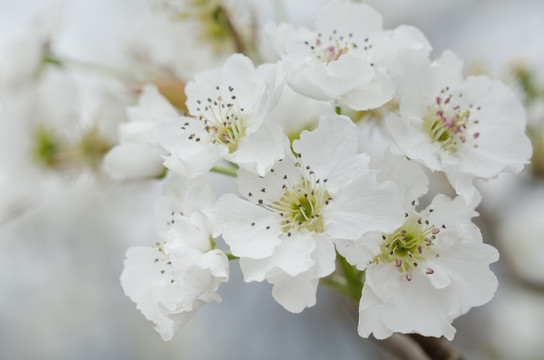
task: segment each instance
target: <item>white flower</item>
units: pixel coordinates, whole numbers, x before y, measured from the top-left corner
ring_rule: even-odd
[[[173,118],[178,116],[176,109],[161,95],[155,86],[151,85],[143,86],[143,91],[139,98],[138,105],[127,109],[127,113],[129,122],[121,124],[119,128],[119,144],[112,148],[105,157],[103,161],[104,170],[114,179],[119,180],[148,178],[157,177],[164,173],[163,160],[161,156],[165,151],[156,144],[156,122],[161,118]]]
[[[498,284],[494,275],[489,269],[489,264],[498,260],[498,252],[490,246],[482,243],[480,231],[470,220],[475,214],[473,208],[468,207],[460,197],[453,200],[438,194],[427,209],[418,213],[414,208],[405,214],[405,223],[392,232],[366,234],[361,240],[369,251],[360,252],[357,261],[350,260],[360,269],[365,269],[365,281],[360,302],[359,333],[362,337],[368,337],[372,332],[377,339],[386,338],[394,332],[409,333],[417,333],[426,336],[453,338],[455,330],[450,323],[457,317],[465,313],[472,307],[486,304],[493,296]]]
[[[186,177],[195,177],[206,172],[219,160],[225,159],[238,165],[242,168],[263,175],[278,160],[283,157],[284,139],[280,125],[266,121],[268,115],[277,100],[278,79],[275,65],[264,65],[255,69],[250,59],[241,55],[232,55],[222,68],[197,74],[194,82],[190,82],[186,88],[188,109],[191,115],[164,124],[159,131],[159,142],[171,155],[166,158],[164,163],[166,167]]]
[[[405,155],[420,162],[433,171],[443,171],[456,191],[464,198],[467,203],[479,202],[480,196],[472,183],[474,178],[492,178],[502,171],[520,172],[531,156],[531,145],[525,133],[526,120],[523,108],[513,93],[499,81],[480,76],[463,79],[462,70],[462,62],[450,51],[444,53],[440,59],[430,65],[427,58],[415,53],[406,53],[404,65],[396,69],[399,86],[400,116],[391,114],[387,120],[387,125],[396,143]]]
[[[271,35],[273,43],[284,60],[292,66],[288,76],[288,84],[296,91],[306,96],[320,100],[333,101],[357,110],[367,110],[381,106],[393,97],[394,89],[393,83],[387,74],[387,66],[394,58],[397,51],[403,48],[421,49],[426,53],[431,50],[426,40],[418,30],[410,27],[401,27],[393,31],[385,32],[382,27],[382,16],[372,8],[363,4],[354,4],[342,1],[335,1],[322,8],[317,19],[315,32],[302,28],[295,30],[291,24],[282,24],[277,27],[269,23],[267,30]]]
[[[145,317],[156,324],[155,328],[164,340],[170,340],[177,329],[189,320],[200,307],[214,299],[220,301],[219,297],[216,292],[219,285],[228,281],[229,269],[228,260],[225,254],[220,250],[211,248],[208,232],[204,217],[198,213],[193,213],[191,217],[177,216],[175,224],[164,236],[164,241],[159,243],[152,247],[133,247],[127,250],[121,282],[125,294],[131,298]]]
[[[238,188],[249,202],[228,193],[219,199],[215,208],[215,221],[223,223],[223,237],[230,247],[233,254],[240,257],[240,264],[246,281],[261,281],[265,279],[274,284],[273,297],[290,312],[299,312],[315,303],[315,294],[319,278],[329,275],[334,269],[335,254],[333,243],[334,239],[357,239],[369,231],[392,231],[402,223],[402,212],[393,183],[378,184],[375,176],[368,168],[368,156],[357,153],[357,127],[346,117],[332,114],[323,116],[316,130],[302,133],[300,139],[293,142],[293,149],[297,156],[288,156],[274,165],[264,177],[240,170],[237,180]]]

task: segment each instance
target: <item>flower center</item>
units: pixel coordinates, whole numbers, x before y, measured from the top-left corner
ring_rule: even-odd
[[[299,162],[294,165],[300,169],[300,178],[292,179],[285,175],[282,177],[283,182],[282,187],[283,193],[280,199],[268,204],[259,199],[259,203],[270,210],[278,213],[281,217],[281,223],[283,231],[290,237],[291,231],[305,229],[312,232],[324,232],[324,223],[321,214],[322,210],[332,199],[324,186],[328,179],[317,179],[313,171],[311,171],[309,166],[303,168]]]
[[[321,33],[317,33],[317,38],[311,41],[305,41],[305,45],[309,46],[312,52],[314,60],[319,63],[329,64],[330,62],[338,60],[341,56],[347,53],[351,50],[359,49],[359,45],[353,40],[353,35],[351,32],[346,36],[340,34],[334,29],[329,36],[325,36]],[[362,46],[362,50],[368,50],[372,48],[372,45],[368,43],[369,39],[365,38]]]
[[[247,123],[244,113],[244,108],[241,108],[236,100],[236,95],[229,96],[233,102],[225,102],[220,94],[214,101],[210,97],[205,101],[196,100],[199,106],[197,109],[198,117],[207,133],[209,142],[227,147],[230,154],[237,150],[239,141],[245,134]],[[202,140],[194,134],[190,134],[189,139],[198,142]],[[232,93],[234,89],[229,86],[229,92]],[[219,90],[219,85],[216,89]]]
[[[472,120],[471,116],[471,112],[473,105],[469,106],[470,110],[462,109],[460,105],[457,105],[453,99],[453,94],[449,91],[449,86],[441,90],[440,95],[436,97],[436,103],[427,108],[427,114],[423,119],[423,130],[428,133],[433,142],[438,142],[444,150],[455,152],[459,144],[462,144],[471,142],[474,147],[478,145],[473,143],[480,136],[480,132],[473,132],[469,130],[471,126],[478,123],[478,120]],[[457,96],[462,97],[461,93]],[[480,110],[479,106],[476,110]]]
[[[320,188],[314,189],[315,184],[305,179],[303,182],[295,186],[286,187],[283,196],[276,202],[273,205],[283,218],[282,223],[284,231],[288,231],[292,229],[299,229],[304,228],[310,231],[317,232],[323,232],[323,221],[320,215],[320,211],[324,205],[328,204],[329,198],[327,191]]]
[[[404,224],[392,233],[382,235],[383,242],[381,246],[381,254],[376,256],[373,261],[375,263],[394,263],[400,273],[404,273],[407,280],[412,281],[411,269],[419,266],[429,255],[437,255],[432,249],[436,235],[440,232],[440,228],[436,227],[428,221],[424,221],[415,214],[410,215],[406,214],[407,216]],[[426,274],[430,274],[435,273],[433,269],[427,268]]]

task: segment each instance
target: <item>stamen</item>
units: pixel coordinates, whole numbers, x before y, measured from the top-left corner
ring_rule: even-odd
[[[381,254],[375,257],[372,261],[374,263],[388,263],[393,262],[398,271],[411,276],[410,271],[410,267],[419,267],[421,262],[425,262],[425,259],[429,256],[437,255],[433,249],[432,245],[434,245],[430,237],[436,238],[435,234],[439,233],[435,230],[439,229],[427,219],[420,218],[416,212],[405,219],[405,223],[391,234],[381,234],[383,242],[381,246]]]

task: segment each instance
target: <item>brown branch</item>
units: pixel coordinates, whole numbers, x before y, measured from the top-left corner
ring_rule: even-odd
[[[436,360],[465,360],[464,355],[459,351],[453,347],[451,345],[447,340],[443,338],[427,337],[422,336],[418,334],[410,334],[409,337],[420,346],[431,359]]]
[[[232,37],[235,44],[235,48],[237,53],[240,53],[246,55],[246,48],[242,38],[232,22],[230,16],[228,12],[223,6],[219,6],[219,11],[226,23],[226,25]]]
[[[373,342],[374,342],[396,358],[400,360],[435,360],[435,358],[429,357],[425,351],[412,339],[408,336],[403,334],[398,334],[396,333],[386,339],[382,340],[378,340],[372,337]]]

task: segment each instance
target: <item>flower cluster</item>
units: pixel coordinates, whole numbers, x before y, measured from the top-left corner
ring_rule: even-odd
[[[450,50],[434,61],[429,58],[431,46],[420,31],[407,25],[384,30],[380,14],[367,5],[336,1],[321,9],[314,29],[296,28],[289,24],[269,25],[265,29],[279,61],[259,64],[239,53],[229,57],[222,67],[198,73],[185,87],[187,113],[179,114],[153,86],[145,87],[137,107],[129,108],[129,122],[122,125],[120,143],[106,156],[105,169],[118,180],[165,176],[164,193],[157,206],[155,217],[160,239],[155,245],[129,249],[121,281],[126,293],[166,340],[202,305],[217,298],[218,285],[228,280],[228,259],[238,259],[245,282],[266,281],[272,284],[272,297],[288,311],[298,313],[315,304],[318,284],[330,285],[359,304],[359,335],[385,338],[398,331],[452,339],[455,333],[452,321],[473,307],[490,301],[498,284],[488,265],[498,260],[498,251],[483,242],[479,229],[471,221],[482,198],[473,181],[493,178],[503,171],[520,172],[531,156],[531,145],[525,133],[526,121],[523,108],[511,90],[498,81],[482,76],[463,77],[463,62]],[[238,194],[226,193],[216,199],[207,175],[210,171],[234,176]],[[430,190],[430,173],[442,173],[451,197]],[[369,145],[362,139],[380,135],[382,143],[365,152]],[[371,112],[374,121],[371,135],[364,121]]]

